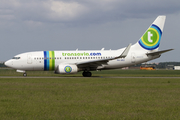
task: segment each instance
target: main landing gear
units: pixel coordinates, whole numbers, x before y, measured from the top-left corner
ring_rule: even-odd
[[[92,73],[90,72],[85,72],[85,71],[81,74],[85,77],[91,77],[92,75]]]

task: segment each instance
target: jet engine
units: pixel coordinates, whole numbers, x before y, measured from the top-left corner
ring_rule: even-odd
[[[77,65],[71,64],[62,64],[58,65],[58,66],[55,72],[57,74],[70,74],[77,73],[78,72],[78,68]]]

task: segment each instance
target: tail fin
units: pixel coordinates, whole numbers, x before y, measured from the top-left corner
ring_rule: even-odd
[[[148,29],[140,39],[135,45],[134,47],[138,49],[138,48],[142,48],[146,50],[158,50],[159,47],[162,34],[165,22],[166,16],[158,16],[156,19],[151,25]]]

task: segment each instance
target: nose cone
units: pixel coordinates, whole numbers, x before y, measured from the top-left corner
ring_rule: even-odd
[[[7,67],[11,67],[11,61],[9,60],[4,63]]]

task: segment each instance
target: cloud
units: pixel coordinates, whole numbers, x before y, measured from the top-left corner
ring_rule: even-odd
[[[75,0],[77,1],[71,0],[16,0],[1,0],[0,9],[0,22],[7,22],[7,21],[27,23],[38,23],[38,25],[45,23],[60,23],[65,25],[72,24],[81,25],[85,24],[104,23],[114,21],[118,21],[125,20],[131,18],[148,18],[156,16],[160,14],[169,14],[178,13],[180,10],[180,4],[177,0],[173,0],[169,1],[168,0],[160,1],[155,0],[147,1],[135,0],[137,1],[131,0]]]
[[[78,18],[79,16],[83,15],[83,12],[84,14],[86,10],[87,12],[87,8],[81,4],[80,4],[76,2],[70,2],[54,1],[52,0],[46,3],[45,4],[45,5],[49,11],[47,16],[50,20],[61,21],[71,21]]]
[[[0,3],[1,1],[0,8],[0,21],[10,20],[14,20],[15,18],[14,14],[14,10],[16,7],[20,7],[18,6],[20,5],[18,1],[14,0],[1,0]]]

